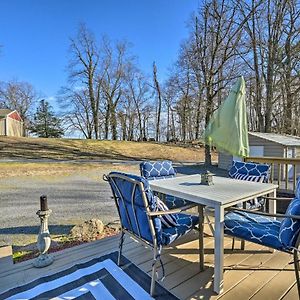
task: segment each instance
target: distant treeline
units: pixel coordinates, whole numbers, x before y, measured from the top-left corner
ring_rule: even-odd
[[[85,138],[93,139],[147,140],[152,137],[157,141],[186,141],[199,139],[212,113],[226,97],[231,86],[239,76],[243,75],[246,82],[249,129],[255,131],[284,133],[300,135],[300,102],[299,98],[300,84],[300,0],[208,0],[201,2],[199,9],[188,19],[189,36],[182,42],[177,61],[170,69],[169,77],[164,81],[159,80],[159,67],[154,62],[152,75],[146,75],[139,69],[136,56],[131,53],[129,41],[112,42],[107,36],[97,40],[92,31],[83,24],[79,26],[77,35],[70,39],[68,74],[69,84],[61,89],[58,97],[64,129],[79,131]],[[17,108],[25,119],[29,119],[30,103],[26,103],[27,95],[17,105],[12,91],[7,92],[7,84],[3,84],[0,94],[2,106]],[[28,85],[23,87],[28,91]]]

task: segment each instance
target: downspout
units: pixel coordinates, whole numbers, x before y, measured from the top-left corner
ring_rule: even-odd
[[[284,146],[284,158],[287,158],[288,149],[287,145],[285,148]]]
[[[7,135],[7,115],[5,118],[4,127],[4,131],[6,137]]]

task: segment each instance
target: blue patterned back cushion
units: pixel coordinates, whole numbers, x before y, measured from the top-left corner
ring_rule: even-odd
[[[279,239],[282,244],[289,250],[292,247],[294,247],[299,233],[300,227],[300,220],[294,220],[290,218],[285,218],[281,223],[280,229],[279,232]],[[289,205],[287,209],[286,214],[300,216],[300,199],[298,198],[294,198]]]
[[[172,165],[172,161],[165,160],[167,161],[161,161],[151,162],[147,161],[140,164],[140,167],[141,175],[148,179],[160,179],[164,178],[175,177],[176,173]]]
[[[296,198],[300,199],[300,175],[297,180],[297,182],[295,192],[295,198]]]
[[[167,227],[168,228],[173,227],[178,225],[176,219],[175,214],[168,214],[164,215],[160,215],[161,222],[163,227]],[[157,204],[157,210],[160,211],[169,211],[169,209],[165,203],[156,196],[154,196]]]
[[[131,232],[137,235],[141,234],[142,238],[152,243],[153,241],[145,206],[142,196],[142,192],[138,186],[136,186],[133,204],[131,198],[135,184],[129,180],[133,179],[143,184],[144,188],[150,211],[157,211],[157,205],[156,200],[151,190],[148,182],[145,178],[131,174],[128,174],[120,172],[111,172],[109,176],[113,175],[118,176],[120,175],[125,177],[125,179],[117,177],[113,177],[113,183],[110,179],[109,183],[117,198],[119,212],[122,226]],[[160,218],[156,217],[152,218],[156,233],[158,245],[161,241],[162,231]]]
[[[253,175],[239,174],[238,173],[234,174],[231,178],[236,179],[248,181],[257,182],[264,182],[265,180],[265,176],[257,176]]]
[[[255,176],[259,176],[260,178],[259,182],[263,176],[263,182],[267,182],[269,177],[270,167],[270,165],[266,164],[262,164],[234,161],[233,161],[232,165],[229,171],[229,177],[232,178],[237,178],[236,176],[240,175]],[[242,180],[246,180],[248,179],[244,179]],[[252,180],[250,181],[254,181],[256,180]]]

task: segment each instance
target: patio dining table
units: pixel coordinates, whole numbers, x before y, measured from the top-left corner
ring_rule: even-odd
[[[185,199],[198,205],[199,210],[200,222],[199,250],[201,251],[200,270],[204,269],[203,229],[203,208],[207,206],[214,209],[215,225],[214,243],[215,241],[214,252],[214,291],[218,294],[222,293],[223,289],[223,267],[224,245],[224,212],[225,208],[247,201],[260,196],[269,195],[276,198],[276,191],[278,185],[270,183],[264,183],[244,181],[223,177],[213,176],[213,185],[209,185],[201,184],[201,174],[182,176],[161,180],[150,181],[150,185],[152,190],[159,193],[166,194]],[[270,213],[276,213],[276,201],[270,201],[268,208]]]

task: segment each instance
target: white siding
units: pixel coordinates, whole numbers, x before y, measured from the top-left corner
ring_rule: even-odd
[[[262,138],[257,137],[250,134],[249,135],[249,145],[252,146],[264,146],[264,156],[275,157],[284,157],[284,146],[274,142],[266,140]]]
[[[264,147],[263,156],[270,157],[285,157],[285,146],[272,141],[271,141],[249,134],[249,146],[262,146]],[[232,162],[233,156],[227,153],[219,152],[218,164],[219,168],[228,170],[230,167]],[[276,164],[274,167],[274,179],[278,178],[277,177],[278,171],[278,167]],[[300,147],[297,147],[295,151],[296,151],[296,156],[294,156],[300,158]],[[283,175],[283,170],[281,170],[281,174]]]
[[[12,119],[8,117],[7,120],[7,136],[22,137],[23,135],[23,122],[18,121],[14,119]]]
[[[3,118],[4,119],[0,119],[0,136],[2,136],[6,135],[5,128],[6,124],[5,126],[5,119]]]

